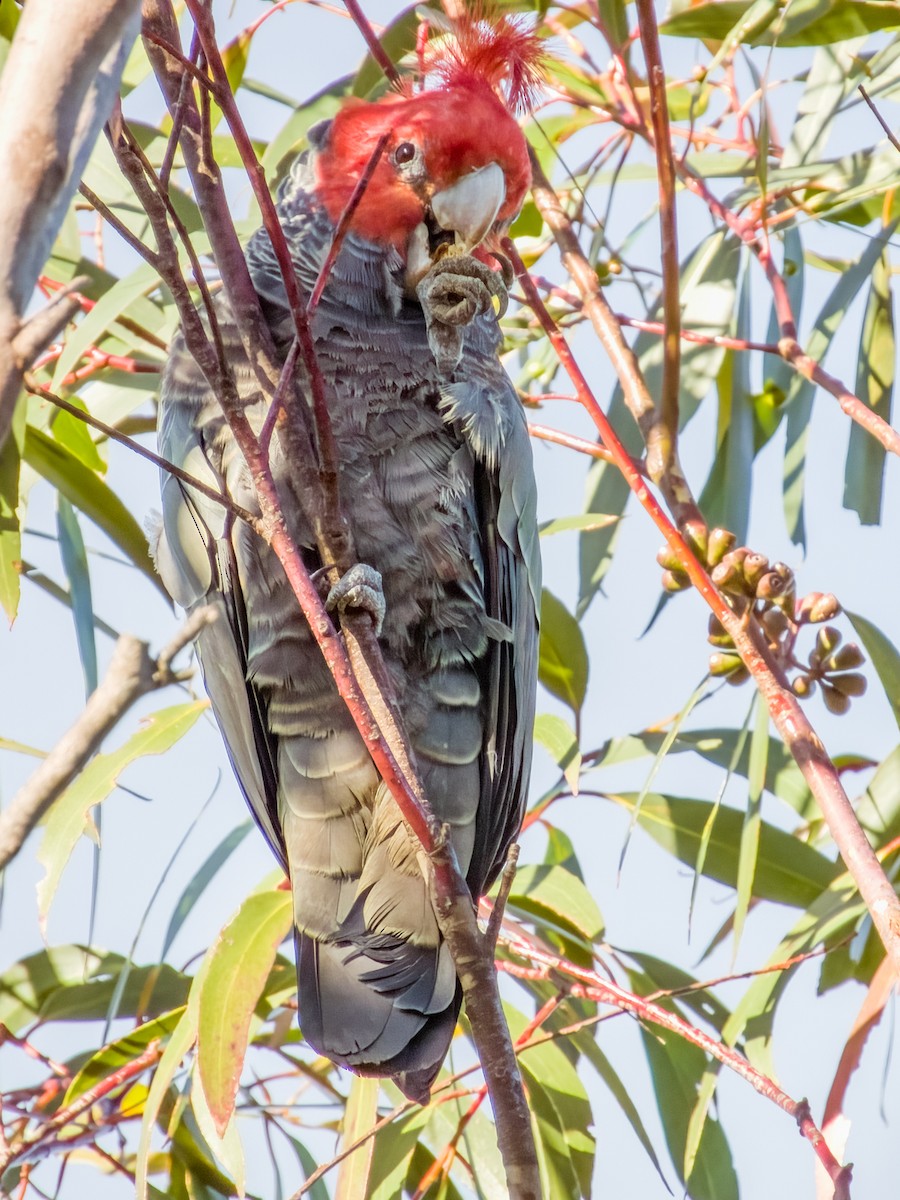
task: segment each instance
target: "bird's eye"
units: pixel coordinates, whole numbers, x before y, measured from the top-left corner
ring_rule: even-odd
[[[405,164],[411,161],[415,158],[417,151],[415,145],[410,142],[402,142],[397,147],[394,153],[394,160],[396,164],[401,165]]]

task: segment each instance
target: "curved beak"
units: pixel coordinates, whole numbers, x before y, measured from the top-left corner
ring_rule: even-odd
[[[490,230],[505,199],[506,189],[503,171],[497,163],[491,163],[463,177],[448,188],[433,195],[430,210],[441,229],[457,233],[457,249],[466,254],[476,247]]]

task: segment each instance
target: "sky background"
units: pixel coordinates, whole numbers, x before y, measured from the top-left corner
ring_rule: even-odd
[[[192,872],[224,834],[247,817],[215,726],[208,718],[162,759],[146,759],[124,779],[142,798],[120,790],[105,803],[95,942],[124,953],[177,845],[214,791],[150,912],[135,957],[138,962],[157,958],[172,909]],[[614,566],[582,625],[591,653],[590,693],[584,716],[585,747],[646,727],[680,710],[707,666],[706,611],[694,593],[669,603],[651,636],[640,639],[658,598],[658,533],[640,509],[629,509]],[[831,397],[818,395],[810,437],[807,556],[789,543],[781,513],[782,432],[756,463],[749,544],[796,567],[799,591],[832,591],[900,642],[899,464],[888,463],[883,527],[865,530],[841,505],[848,424]],[[610,942],[679,963],[705,979],[732,971],[730,947],[696,967],[700,953],[728,911],[729,891],[703,880],[690,942],[686,931],[692,876],[638,830],[631,841],[621,878],[616,876],[629,816],[605,801],[586,797],[558,802],[552,817],[574,840],[588,884],[603,913]],[[16,626],[0,637],[0,736],[45,748],[52,746],[83,706],[84,685],[69,613],[27,584]],[[780,1005],[773,1049],[780,1083],[794,1098],[809,1097],[818,1120],[844,1042],[864,993],[855,985],[816,999],[817,966],[801,968]],[[247,74],[302,100],[357,65],[364,51],[356,27],[338,15],[299,3],[272,17],[254,39]],[[813,1154],[786,1116],[725,1071],[718,1096],[744,1197],[813,1197]],[[900,1104],[897,1070],[884,1067],[900,1050],[891,1004],[850,1087],[849,1107],[853,1122],[846,1158],[856,1163],[854,1197],[892,1195]],[[590,1076],[597,1146],[596,1194],[634,1200],[667,1195],[655,1171],[603,1084]],[[273,867],[269,851],[254,831],[242,844],[199,902],[173,947],[170,960],[181,966],[204,951],[238,903]],[[151,586],[134,571],[94,555],[92,563],[95,609],[106,620],[161,647],[181,623]],[[852,750],[882,760],[897,743],[897,728],[877,681],[848,717],[837,721],[816,698],[808,712],[831,754]],[[35,859],[40,833],[33,836],[7,874],[0,917],[0,970],[40,945],[34,889],[42,873]],[[636,1027],[619,1016],[600,1027],[600,1044],[625,1081],[663,1161],[665,1146]],[[582,511],[587,461],[566,450],[535,444],[542,519]],[[87,939],[93,854],[86,841],[78,849],[60,887],[47,928],[50,945]],[[796,917],[792,910],[767,908],[750,916],[734,970],[760,966]],[[118,450],[111,457],[109,481],[142,519],[156,505],[156,471]],[[545,584],[571,607],[577,598],[577,536],[563,533],[544,542]],[[657,789],[711,800],[721,782],[718,772],[680,761],[665,764]],[[687,476],[699,491],[710,457],[715,413],[699,414],[682,441]],[[602,403],[611,394],[615,378],[599,346],[583,333],[574,340],[580,362]],[[751,700],[750,686],[725,693],[696,712],[696,724],[740,724]],[[851,384],[861,314],[857,303],[835,340],[827,366]],[[62,1196],[127,1196],[127,1183],[73,1167]],[[239,102],[252,133],[270,137],[288,111],[243,90]],[[621,192],[628,210],[613,209],[609,234],[613,244],[637,210],[652,211],[655,184]],[[264,10],[258,0],[216,5],[221,43]],[[710,229],[699,202],[681,198],[680,237],[683,254]],[[55,531],[54,498],[43,483],[33,490],[27,526],[43,534]],[[0,801],[7,802],[32,767],[28,759],[0,754]],[[106,748],[120,745],[137,726],[138,716],[179,701],[172,690],[141,702],[110,738]],[[546,406],[536,419],[592,436],[586,417],[563,403]],[[54,543],[31,536],[24,555],[57,579],[63,579]],[[602,775],[605,789],[641,787],[648,761]],[[160,103],[152,81],[127,101],[126,116],[157,115]],[[772,96],[773,112],[786,131],[793,119],[796,88]],[[828,253],[859,253],[858,234],[837,234],[827,226]],[[752,279],[759,337],[764,336],[768,313],[762,275]],[[556,769],[538,748],[533,796],[553,781]],[[625,286],[612,290],[614,308],[643,316],[636,294]],[[663,57],[689,73],[686,44],[663,39]],[[250,185],[238,178],[232,185],[233,209],[241,217],[247,212]],[[524,838],[521,861],[540,859],[544,836],[537,830]],[[57,1056],[66,1054],[66,1032],[49,1029],[41,1048]],[[401,6],[383,2],[364,6],[373,21],[387,22]],[[790,814],[766,797],[764,818],[790,828]],[[820,276],[822,295],[808,295],[805,330],[834,279]],[[251,1186],[272,1195],[266,1167],[259,1176],[249,1161]],[[735,1003],[747,985],[739,982],[720,991],[725,1003]],[[85,522],[88,546],[108,550],[101,534]],[[100,636],[101,675],[112,643]],[[540,269],[559,278],[553,251]],[[542,692],[538,711],[562,711]],[[745,797],[735,784],[726,797],[740,807]],[[326,1157],[334,1143],[322,1137],[315,1144]],[[761,363],[753,358],[754,384],[761,384]],[[19,1060],[0,1065],[13,1076]],[[850,778],[851,795],[866,782]],[[809,54],[795,53],[798,71]]]

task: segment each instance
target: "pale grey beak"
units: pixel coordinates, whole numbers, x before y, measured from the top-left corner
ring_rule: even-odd
[[[431,209],[435,220],[442,229],[455,232],[457,236],[457,245],[463,253],[468,253],[480,243],[493,225],[506,196],[505,180],[501,166],[491,163],[465,176],[448,188],[432,196]]]

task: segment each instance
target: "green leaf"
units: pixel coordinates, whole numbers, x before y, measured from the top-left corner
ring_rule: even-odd
[[[120,1017],[155,1017],[183,1004],[188,996],[189,982],[185,976],[167,964],[136,966],[120,956],[106,956],[107,968],[102,974],[98,972],[88,981],[76,980],[48,995],[41,1004],[39,1016],[42,1021],[87,1021],[102,1020],[107,1017],[114,995],[117,1000],[117,1010]],[[122,988],[123,975],[126,983]]]
[[[0,602],[12,626],[17,614],[21,587],[21,530],[18,510],[19,502],[19,482],[21,459],[24,442],[27,408],[24,402],[19,402],[14,409],[10,433],[0,451]],[[0,3],[0,14],[4,6]]]
[[[180,1007],[142,1025],[102,1047],[99,1051],[90,1057],[77,1073],[67,1089],[63,1103],[67,1105],[139,1056],[149,1044],[157,1039],[165,1040],[169,1037],[183,1016],[185,1009]]]
[[[574,795],[578,795],[579,781],[582,758],[575,733],[567,722],[557,715],[540,714],[535,718],[534,731],[535,740],[548,751],[562,771],[570,789]]]
[[[116,751],[98,755],[87,765],[77,779],[54,804],[46,823],[44,835],[37,856],[46,873],[37,886],[39,918],[43,928],[62,873],[80,837],[85,833],[97,837],[91,810],[112,792],[122,771],[140,757],[164,753],[191,728],[198,718],[208,707],[208,701],[202,700],[161,710],[143,721],[141,729]]]
[[[160,286],[159,274],[149,263],[142,263],[130,274],[117,281],[102,293],[101,297],[68,336],[62,353],[56,363],[51,388],[55,392],[59,392],[63,380],[75,367],[86,350],[100,342],[113,323],[128,310],[135,300],[142,298]]]
[[[93,472],[53,439],[34,427],[28,427],[25,434],[24,460],[55,487],[101,529],[139,570],[169,599],[151,559],[147,539],[142,529],[120,498]]]
[[[620,520],[619,516],[599,513],[586,512],[554,519],[544,522],[539,527],[540,536],[549,536],[562,532],[572,531],[591,532],[603,529],[615,524]]]
[[[212,879],[255,824],[249,819],[229,832],[207,858],[195,873],[176,904],[164,940],[160,956],[164,960],[174,940],[197,901]]]
[[[70,503],[62,494],[57,493],[57,525],[62,562],[69,582],[71,602],[80,657],[88,696],[96,689],[98,682],[97,657],[90,575],[84,543],[78,519]]]
[[[706,1056],[702,1051],[673,1032],[657,1027],[647,1028],[641,1025],[641,1034],[651,1071],[658,1109],[672,1161],[692,1200],[738,1200],[738,1185],[727,1140],[719,1122],[707,1121],[693,1155],[693,1162],[688,1165],[686,1161],[690,1120],[700,1082],[706,1067]]]
[[[378,1078],[355,1077],[352,1082],[341,1126],[341,1148],[351,1145],[375,1125],[378,1115],[377,1109],[380,1086]],[[339,1164],[334,1200],[354,1200],[367,1195],[372,1158],[374,1151],[374,1139],[370,1138]]]
[[[846,614],[860,638],[881,682],[894,713],[895,719],[900,727],[900,654],[890,640],[871,622],[860,615],[845,610]]]
[[[738,41],[743,45],[776,44],[782,47],[821,45],[843,41],[869,33],[900,27],[900,16],[893,0],[799,0],[787,5],[752,3],[748,0],[708,0],[679,12],[661,25],[660,32],[672,36],[720,41],[728,38],[737,25],[741,30]],[[748,28],[740,28],[751,12],[757,14],[758,20]],[[781,20],[773,19],[780,12]]]
[[[223,1133],[231,1117],[245,1053],[251,1018],[273,965],[278,947],[287,935],[292,924],[292,897],[289,891],[277,890],[250,895],[219,935],[206,957],[199,991],[198,1058],[201,1082],[218,1132]]]
[[[570,936],[574,935],[588,946],[602,937],[604,928],[603,918],[593,898],[583,882],[578,876],[560,865],[531,864],[518,868],[508,902],[509,907],[540,924]]]
[[[757,696],[756,709],[756,721],[751,739],[748,778],[748,802],[741,829],[736,890],[737,894],[734,918],[734,941],[733,956],[736,956],[746,917],[750,906],[760,847],[761,815],[761,804],[765,781],[768,745],[769,711],[765,698],[761,693]]]
[[[197,1038],[196,1014],[187,1008],[173,1031],[154,1073],[145,1102],[137,1151],[135,1157],[135,1200],[148,1200],[148,1174],[150,1170],[150,1154],[152,1133],[158,1116],[171,1084],[184,1058],[193,1045]]]
[[[421,1135],[423,1127],[428,1123],[431,1113],[430,1108],[415,1108],[389,1124],[377,1134],[370,1174],[370,1191],[365,1200],[395,1200],[402,1195],[410,1160]]]
[[[589,1196],[595,1149],[594,1137],[588,1132],[593,1122],[591,1106],[584,1084],[576,1067],[557,1042],[547,1041],[520,1052],[518,1058],[528,1096],[529,1106],[538,1126],[539,1154],[547,1185],[546,1195],[556,1197]],[[512,1037],[518,1041],[526,1026],[525,1016],[507,1004],[503,1004]]]
[[[378,39],[387,56],[392,62],[397,63],[405,55],[415,51],[419,26],[418,5],[413,5],[401,11],[399,15],[393,19]],[[383,70],[369,53],[359,69],[353,82],[352,95],[363,98],[371,97],[373,92],[383,91],[387,84]]]
[[[106,473],[107,465],[99,453],[97,445],[92,439],[88,425],[73,415],[61,409],[55,412],[50,429],[53,438],[90,470],[101,475]],[[72,396],[71,403],[83,410],[87,411],[83,401],[77,396]]]
[[[806,449],[814,392],[813,384],[797,375],[788,393],[788,427],[784,463],[784,506],[788,533],[795,543],[805,543],[804,500]],[[806,347],[806,353],[816,361],[821,362],[859,289],[871,276],[884,251],[885,244],[897,225],[896,220],[872,238],[858,261],[843,272],[819,313]]]
[[[340,108],[349,93],[351,77],[348,76],[316,94],[295,109],[280,130],[270,142],[261,160],[270,184],[280,182],[286,173],[287,168],[294,158],[307,145],[307,133],[312,126],[320,121],[332,118]]]
[[[761,822],[758,864],[753,883],[753,895],[757,898],[788,905],[808,907],[832,881],[837,871],[836,865],[811,847],[768,823]],[[644,799],[638,819],[642,827],[665,849],[680,861],[692,868],[696,862],[703,828],[712,806],[710,802],[652,794]],[[717,816],[707,851],[704,874],[731,887],[737,884],[739,850],[743,813],[722,805]],[[636,801],[636,794],[611,794],[609,798],[631,811]]]
[[[539,664],[539,679],[548,691],[566,704],[578,715],[585,698],[588,676],[588,655],[582,631],[577,621],[557,598],[545,589],[542,594]]]
[[[895,370],[895,340],[892,297],[890,287],[891,269],[887,254],[882,254],[874,268],[862,326],[856,380],[856,394],[869,408],[886,422],[890,424]],[[881,444],[854,420],[850,428],[850,437],[845,468],[843,506],[858,513],[861,524],[868,525],[878,524],[881,520],[886,452]]]

